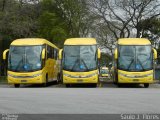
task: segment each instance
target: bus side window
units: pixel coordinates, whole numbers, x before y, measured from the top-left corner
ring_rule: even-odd
[[[52,48],[52,59],[54,59],[54,48]]]
[[[54,59],[57,60],[57,53],[58,55],[57,49],[54,49]]]
[[[47,46],[47,59],[50,58],[51,58],[51,47],[49,46]]]

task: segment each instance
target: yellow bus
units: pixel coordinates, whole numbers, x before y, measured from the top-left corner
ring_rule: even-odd
[[[59,51],[59,58],[62,59],[62,72],[61,72],[63,84],[65,84],[67,88],[68,87],[72,84],[91,84],[95,87],[96,87],[98,82],[99,82],[98,76],[99,70],[98,60],[100,57],[100,50],[97,46],[97,43],[95,39],[93,38],[69,38],[71,39],[67,39],[64,43],[64,49]]]
[[[44,39],[36,38],[26,38],[24,39],[19,39],[15,40],[11,43],[10,48],[4,51],[3,54],[3,59],[6,60],[7,54],[7,52],[9,52],[8,57],[8,69],[7,73],[8,81],[9,84],[14,84],[15,87],[20,87],[20,84],[41,84],[45,86],[46,86],[48,82],[55,80],[59,80],[57,79],[59,76],[59,65],[58,56],[59,48],[50,42]]]
[[[144,38],[123,38],[118,40],[117,48],[115,49],[114,56],[114,64],[112,68],[114,69],[113,77],[114,82],[120,86],[122,82],[123,83],[129,83],[144,84],[144,88],[148,88],[150,83],[153,83],[154,79],[154,61],[157,57],[157,53],[156,51],[152,46],[149,40]]]
[[[100,70],[100,76],[103,77],[107,77],[108,79],[109,75],[109,69],[106,67],[102,67]]]

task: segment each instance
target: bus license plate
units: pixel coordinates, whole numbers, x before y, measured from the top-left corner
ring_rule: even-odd
[[[27,82],[27,80],[21,80],[21,82]]]
[[[77,81],[78,83],[82,83],[84,81],[82,79],[78,79]]]
[[[135,82],[139,81],[139,79],[133,79],[134,83]]]

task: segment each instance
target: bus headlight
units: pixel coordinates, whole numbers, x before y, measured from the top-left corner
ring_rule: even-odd
[[[41,75],[40,73],[38,74],[33,75],[33,77],[37,77]]]
[[[7,75],[10,77],[16,77],[14,75],[10,74]]]
[[[68,77],[72,76],[68,74],[63,74],[64,76]]]
[[[99,74],[94,73],[86,76],[85,77],[87,78],[92,77]]]

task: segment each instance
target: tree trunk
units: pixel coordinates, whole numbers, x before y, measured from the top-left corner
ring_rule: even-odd
[[[2,5],[2,13],[5,9],[5,5],[7,0],[3,0]]]

